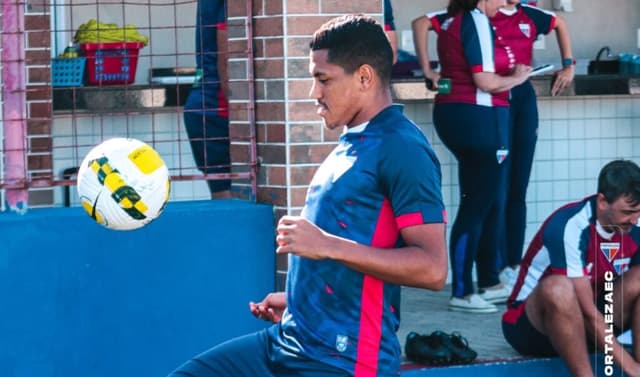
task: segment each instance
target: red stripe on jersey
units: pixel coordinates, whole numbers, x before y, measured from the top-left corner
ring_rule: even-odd
[[[360,325],[354,372],[355,377],[376,377],[377,371],[379,350],[382,333],[382,322],[384,297],[383,293],[384,285],[383,281],[365,274],[363,284],[362,299],[360,317]],[[395,225],[396,220],[389,200],[385,198],[382,205],[371,244],[372,247],[385,248],[390,248],[395,245],[398,235],[398,229]]]
[[[526,302],[523,302],[522,304],[514,308],[508,308],[506,312],[503,314],[502,319],[505,322],[511,324],[515,324],[521,316],[525,311],[525,306]]]
[[[403,215],[396,217],[396,222],[399,230],[410,226],[424,224],[423,217],[421,213],[411,213]]]
[[[474,65],[469,67],[472,73],[478,73],[483,72],[483,66],[481,65]]]
[[[551,21],[549,29],[545,34],[548,34],[556,28],[557,24],[557,18],[555,17],[553,17]]]
[[[441,25],[437,17],[431,17],[430,20],[431,21],[432,29],[437,33],[439,33],[441,30]]]
[[[228,101],[223,91],[219,89],[218,94],[218,115],[222,117],[228,118],[229,116],[229,108]]]
[[[364,276],[360,320],[360,327],[354,372],[354,377],[375,377],[377,373],[378,358],[380,341],[382,334],[382,323],[383,282],[379,279],[366,275]]]

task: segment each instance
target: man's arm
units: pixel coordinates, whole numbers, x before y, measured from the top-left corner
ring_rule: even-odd
[[[611,333],[607,333],[607,326],[603,314],[599,311],[594,302],[594,296],[590,281],[587,277],[571,278],[578,299],[585,322],[585,328],[588,339],[594,339],[597,346],[600,351],[612,356],[615,363],[619,366],[630,376],[640,376],[640,364],[634,360],[634,359],[618,341],[616,337]],[[610,335],[611,343],[605,342],[605,336]],[[610,347],[607,351],[604,347]]]
[[[445,223],[424,224],[406,227],[400,231],[406,246],[401,248],[387,249],[372,247],[326,233],[308,220],[293,216],[284,216],[277,225],[278,235],[276,239],[278,243],[277,253],[292,253],[315,260],[330,259],[343,263],[353,269],[391,283],[435,290],[444,288],[448,266],[445,235]]]

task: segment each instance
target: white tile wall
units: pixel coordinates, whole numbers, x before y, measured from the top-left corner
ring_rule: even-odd
[[[611,159],[619,158],[632,159],[640,164],[640,96],[608,96],[604,97],[542,98],[538,101],[540,119],[535,157],[527,197],[528,208],[527,212],[526,247],[540,225],[551,212],[567,202],[578,200],[595,192],[598,172],[603,165]],[[407,102],[405,106],[405,114],[420,126],[431,142],[441,162],[443,178],[442,183],[442,191],[449,219],[448,234],[456,214],[459,201],[457,166],[455,159],[438,138],[432,123],[432,103]]]
[[[640,96],[608,96],[608,97],[542,98],[538,102],[540,119],[535,157],[527,198],[528,206],[526,239],[527,244],[543,220],[556,208],[569,201],[577,200],[595,191],[597,174],[604,163],[613,158],[626,158],[640,162]],[[100,140],[115,136],[126,136],[138,138],[153,145],[164,158],[169,167],[194,166],[189,144],[179,114],[171,113],[121,116],[100,115],[73,119],[69,117],[55,118],[53,123],[54,149],[54,171],[61,171],[66,167],[77,166],[86,152]],[[421,128],[431,142],[442,166],[442,191],[449,219],[449,228],[453,222],[459,202],[457,164],[453,156],[438,138],[432,123],[432,103],[408,102],[405,106],[405,114]],[[205,199],[209,196],[205,181],[172,182],[172,200]],[[62,189],[56,192],[56,204],[62,203]],[[196,174],[195,169],[189,169],[182,174]],[[73,203],[77,203],[77,199],[72,195]],[[77,150],[73,145],[81,145]],[[156,137],[151,139],[152,132]]]

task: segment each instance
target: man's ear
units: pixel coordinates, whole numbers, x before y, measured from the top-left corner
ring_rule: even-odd
[[[607,209],[609,204],[606,198],[603,193],[598,193],[597,196],[597,207],[599,211],[605,210]]]
[[[356,74],[359,80],[360,86],[361,89],[365,90],[369,88],[374,84],[375,78],[375,71],[371,65],[367,64],[362,64],[358,69]]]

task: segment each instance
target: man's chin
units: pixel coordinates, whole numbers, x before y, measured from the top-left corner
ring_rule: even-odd
[[[630,233],[633,227],[630,225],[619,225],[617,226],[613,226],[612,229],[615,232],[621,234],[626,234]]]
[[[325,119],[323,117],[323,123],[324,127],[330,130],[333,130],[339,127],[339,126],[337,123],[333,122],[329,122]]]

